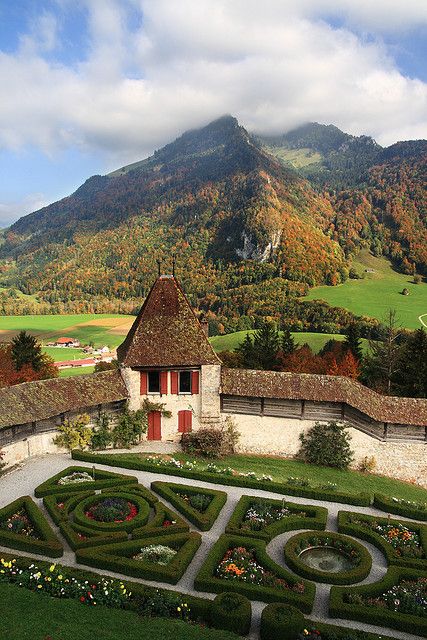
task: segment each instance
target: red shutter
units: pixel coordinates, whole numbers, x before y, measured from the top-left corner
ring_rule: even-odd
[[[192,430],[192,410],[182,410],[178,412],[178,432],[182,433],[191,432]]]
[[[191,374],[191,393],[194,394],[198,394],[199,392],[199,371],[192,371]]]
[[[178,393],[178,372],[176,371],[171,371],[171,394],[173,394],[177,395]]]
[[[148,385],[148,376],[146,372],[140,372],[140,395],[147,395]]]
[[[167,371],[164,371],[160,372],[160,391],[161,395],[167,395],[168,389],[168,373]]]

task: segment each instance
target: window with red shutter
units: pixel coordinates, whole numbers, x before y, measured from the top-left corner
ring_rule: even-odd
[[[147,372],[142,371],[141,373],[140,371],[140,395],[147,395],[148,385],[147,376]]]
[[[162,395],[166,395],[168,391],[168,373],[167,371],[164,371],[160,372],[160,392]]]
[[[191,393],[194,394],[198,394],[199,392],[199,371],[192,371],[191,374]]]
[[[176,371],[171,371],[171,394],[177,395],[178,393],[178,372]]]

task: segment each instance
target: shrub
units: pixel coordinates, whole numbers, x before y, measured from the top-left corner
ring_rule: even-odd
[[[54,438],[53,442],[58,446],[66,448],[70,451],[74,449],[81,449],[81,450],[90,445],[93,432],[93,428],[89,426],[90,418],[86,413],[81,415],[77,416],[75,420],[71,421],[67,419],[62,425],[58,426],[58,430],[60,433]]]
[[[358,470],[364,473],[372,473],[375,469],[377,465],[376,459],[374,456],[368,457],[370,456],[366,456],[359,462],[358,466]]]
[[[112,434],[110,428],[110,416],[106,413],[102,413],[97,420],[95,429],[94,429],[90,446],[91,449],[96,450],[100,450],[105,449],[112,443],[113,439]]]
[[[142,410],[132,411],[127,408],[119,417],[111,432],[111,436],[114,447],[129,448],[133,445],[137,445],[140,440],[141,436],[147,430],[146,413]]]
[[[297,640],[299,634],[303,631],[305,624],[305,619],[302,613],[296,608],[290,605],[279,603],[273,603],[267,605],[263,610],[261,616],[261,623],[260,636],[261,640],[276,640],[279,638],[286,638],[286,640]]]
[[[218,628],[230,631],[240,635],[248,635],[251,624],[251,604],[248,598],[240,594],[232,592],[226,592],[217,595],[213,602],[211,610],[211,623],[216,625]]]
[[[239,438],[238,432],[231,418],[227,418],[222,427],[206,427],[193,432],[183,434],[182,439],[182,445],[183,451],[192,455],[209,458],[220,458],[235,452],[235,448]]]
[[[305,434],[300,434],[301,447],[298,456],[310,463],[325,466],[335,467],[341,469],[347,468],[353,458],[353,453],[350,447],[350,436],[343,424],[332,421],[325,424],[318,422]]]

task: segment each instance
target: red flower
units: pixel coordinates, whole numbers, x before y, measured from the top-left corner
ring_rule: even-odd
[[[84,603],[85,601],[85,597],[83,596],[80,597],[80,602]]]

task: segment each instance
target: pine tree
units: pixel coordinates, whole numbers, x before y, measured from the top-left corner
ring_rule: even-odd
[[[347,329],[346,335],[346,339],[344,343],[344,348],[348,351],[350,351],[355,358],[360,362],[362,359],[363,355],[361,343],[361,331],[360,327],[356,322],[352,322]]]
[[[384,327],[383,336],[383,340],[369,341],[370,353],[364,358],[363,365],[363,378],[366,383],[390,395],[394,392],[396,385],[396,381],[401,364],[402,349],[400,328],[397,324],[395,311],[390,310]]]
[[[296,346],[295,341],[291,333],[289,326],[285,325],[282,330],[282,334],[280,344],[280,349],[284,356],[287,356],[295,352]]]
[[[412,333],[405,341],[402,350],[400,365],[398,376],[399,393],[405,396],[427,398],[427,333],[422,327]]]
[[[254,334],[254,340],[253,344],[256,368],[268,370],[274,369],[278,364],[278,354],[280,343],[280,338],[275,323],[271,322],[265,321],[261,326]]]
[[[245,336],[243,342],[239,344],[235,351],[240,356],[243,367],[251,369],[256,368],[254,345],[249,331]]]
[[[25,365],[30,365],[37,373],[43,367],[43,355],[41,345],[34,336],[26,333],[26,331],[21,331],[12,341],[12,358],[14,362],[16,370],[18,371]]]

